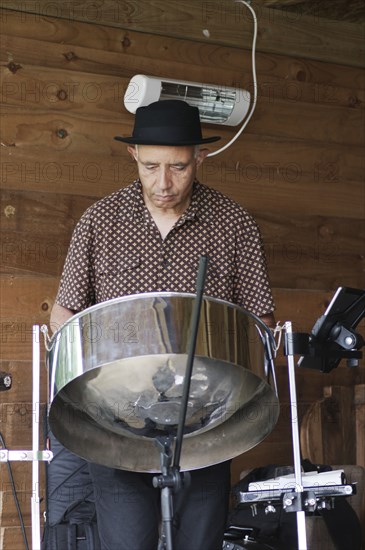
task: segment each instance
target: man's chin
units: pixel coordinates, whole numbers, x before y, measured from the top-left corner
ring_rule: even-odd
[[[168,196],[170,197],[155,197],[153,198],[153,202],[155,205],[156,206],[167,206],[172,207],[176,205],[177,203],[176,198],[174,197]]]

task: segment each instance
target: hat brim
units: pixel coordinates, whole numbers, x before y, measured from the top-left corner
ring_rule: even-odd
[[[145,145],[168,146],[184,146],[197,145],[214,142],[219,140],[222,138],[219,136],[214,136],[207,138],[202,138],[201,140],[183,141],[175,141],[171,140],[169,141],[154,139],[152,140],[140,138],[128,137],[115,136],[114,139],[125,143],[137,145]]]

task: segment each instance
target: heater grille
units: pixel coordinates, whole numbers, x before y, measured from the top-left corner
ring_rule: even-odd
[[[237,91],[233,90],[216,87],[211,87],[188,85],[177,83],[173,83],[162,81],[161,94],[160,99],[179,99],[187,101],[191,105],[199,108],[201,122],[218,123],[224,124],[232,114],[238,99]],[[242,97],[240,101],[245,101]]]

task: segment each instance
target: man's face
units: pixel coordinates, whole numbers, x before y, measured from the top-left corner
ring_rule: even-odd
[[[189,205],[194,181],[197,169],[204,159],[208,152],[207,150],[196,150],[195,146],[153,146],[141,145],[137,148],[128,146],[128,150],[137,162],[139,175],[142,185],[144,198],[147,208],[152,211],[164,213],[181,214]]]

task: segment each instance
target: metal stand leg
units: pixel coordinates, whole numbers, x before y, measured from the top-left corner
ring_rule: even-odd
[[[33,325],[33,378],[33,411],[32,434],[32,449],[35,457],[39,451],[39,435],[40,401],[40,352],[39,329],[39,325]],[[37,459],[32,462],[32,489],[31,508],[32,530],[32,550],[40,550],[41,545],[40,522],[40,509],[39,486],[39,463]]]
[[[300,451],[299,428],[298,416],[297,397],[295,375],[294,355],[290,353],[287,356],[290,394],[291,410],[292,439],[293,445],[294,468],[295,474],[296,490],[299,498],[303,492],[301,469],[301,456]],[[298,546],[298,550],[307,550],[306,526],[305,519],[305,511],[300,510],[296,512],[297,520]],[[290,340],[292,333],[292,323],[287,321],[284,325],[286,333]]]

